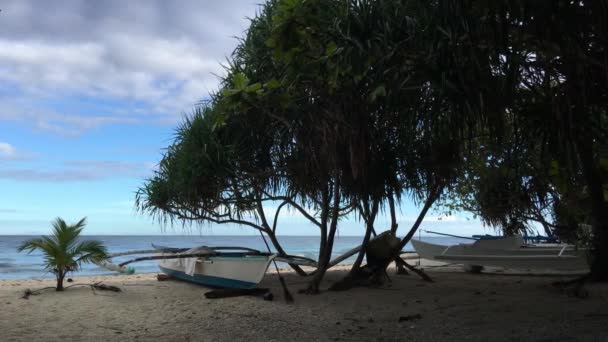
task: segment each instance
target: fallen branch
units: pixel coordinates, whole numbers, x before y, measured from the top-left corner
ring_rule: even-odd
[[[37,295],[41,293],[43,290],[52,289],[57,289],[54,287],[46,287],[44,288],[43,288],[35,290],[30,290],[29,288],[25,290],[24,289],[24,293],[21,298],[24,299],[29,299],[29,296],[33,295]]]
[[[115,286],[103,284],[102,282],[98,282],[91,284],[81,284],[83,283],[73,284],[63,288],[66,289],[77,286],[89,286],[93,290],[97,289],[98,290],[110,291],[115,292],[121,292],[120,288]],[[21,298],[24,299],[29,299],[30,296],[35,295],[40,295],[43,291],[51,289],[56,289],[56,287],[45,287],[38,289],[34,290],[28,289],[24,290],[24,292]]]
[[[100,282],[95,283],[90,285],[93,289],[108,291],[116,292],[120,292],[122,291],[119,287],[110,285],[107,285]]]
[[[247,295],[250,296],[263,297],[264,300],[273,300],[273,296],[268,288],[254,288],[252,289],[219,289],[206,292],[204,296],[209,299],[214,299],[234,297],[243,296]]]

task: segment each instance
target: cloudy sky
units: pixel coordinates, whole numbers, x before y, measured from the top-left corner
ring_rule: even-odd
[[[72,221],[87,215],[89,219],[88,234],[158,234],[162,229],[149,219],[136,214],[133,209],[134,192],[159,161],[162,149],[170,143],[173,129],[185,113],[217,87],[219,75],[223,73],[222,64],[236,45],[236,36],[242,36],[248,25],[247,17],[254,16],[260,0],[186,1],[46,1],[10,0],[0,2],[0,178],[0,234],[36,234],[48,231],[48,222],[58,215]],[[428,225],[445,230],[458,226],[469,232],[483,231],[478,222],[452,217],[440,221],[432,217]],[[298,217],[286,215],[286,234],[311,234],[310,229]],[[247,234],[247,229],[204,228],[207,234]],[[344,224],[343,235],[359,235],[359,225],[353,222]],[[411,204],[405,206],[402,225],[407,225],[415,214]]]

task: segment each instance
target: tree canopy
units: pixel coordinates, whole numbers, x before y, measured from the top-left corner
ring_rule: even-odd
[[[300,211],[321,232],[319,267],[310,289],[314,293],[327,265],[339,219],[352,212],[363,220],[364,244],[376,233],[374,223],[379,213],[388,206],[393,220],[391,231],[397,233],[395,207],[405,195],[423,205],[418,219],[401,240],[395,254],[410,240],[431,206],[439,199],[450,208],[472,210],[487,223],[512,233],[526,229],[529,219],[543,223],[548,233],[571,230],[584,221],[594,225],[595,275],[607,276],[598,263],[608,263],[608,232],[604,196],[606,102],[608,98],[607,6],[598,1],[496,1],[487,3],[470,1],[308,0],[270,0],[263,4],[226,65],[226,74],[218,91],[178,128],[174,143],[167,150],[156,175],[146,182],[137,195],[139,209],[163,218],[249,225],[271,236],[276,247],[280,247],[276,235],[278,212],[273,221],[267,219],[263,204],[273,201]],[[362,250],[352,270],[357,270],[364,254]]]

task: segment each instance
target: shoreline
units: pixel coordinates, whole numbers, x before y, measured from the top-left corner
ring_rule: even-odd
[[[0,281],[0,330],[3,334],[3,341],[43,340],[48,341],[159,341],[282,341],[288,339],[299,341],[450,341],[458,340],[495,341],[531,340],[535,341],[574,340],[602,341],[608,338],[604,322],[608,316],[608,287],[604,284],[593,285],[590,289],[591,299],[577,299],[564,294],[550,285],[552,281],[570,279],[571,276],[546,275],[542,277],[512,274],[468,274],[455,269],[447,270],[430,269],[428,273],[436,282],[423,282],[417,275],[401,276],[389,271],[391,282],[380,288],[357,288],[341,292],[324,291],[318,295],[301,294],[297,291],[304,288],[309,280],[292,272],[281,272],[295,301],[292,305],[284,302],[282,289],[275,273],[268,273],[259,286],[271,288],[275,301],[265,301],[257,297],[239,297],[208,300],[202,295],[211,289],[177,280],[157,281],[155,273],[111,276],[74,276],[74,283],[92,283],[98,281],[121,288],[123,292],[95,291],[86,286],[69,288],[62,292],[49,290],[25,300],[20,298],[24,290],[54,285],[54,279],[37,279]],[[346,274],[348,266],[340,266],[328,271],[323,290]]]
[[[512,275],[548,277],[555,276],[564,276],[573,277],[585,274],[584,272],[574,271],[531,270],[504,269],[499,267],[486,267],[482,274],[491,275]],[[402,254],[402,258],[410,264],[422,269],[426,272],[463,272],[462,265],[451,264],[447,264],[436,261],[418,258],[415,252],[406,252]],[[137,270],[134,274],[128,275],[115,272],[110,274],[86,275],[79,275],[77,272],[65,278],[91,279],[133,276],[156,276],[156,274],[162,273],[159,268],[153,272],[144,272],[138,273]],[[56,280],[53,276],[41,278],[26,278],[0,279],[0,286],[6,282],[15,282],[36,281],[38,282],[52,280]],[[329,270],[345,271],[351,268],[352,262],[340,263]],[[289,274],[296,272],[286,265],[279,268],[279,272]],[[271,264],[267,269],[266,274],[277,274],[274,268]],[[304,271],[309,272],[315,269],[307,266],[301,266]],[[394,263],[390,264],[389,269],[394,269]]]

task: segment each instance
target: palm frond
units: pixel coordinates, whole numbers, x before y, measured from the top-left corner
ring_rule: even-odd
[[[25,251],[29,253],[39,249],[44,255],[44,265],[46,269],[56,273],[63,273],[77,270],[82,263],[102,261],[108,257],[106,249],[100,241],[93,240],[80,242],[79,237],[86,224],[86,217],[76,223],[71,225],[61,218],[56,218],[52,223],[53,231],[52,235],[25,241],[16,249],[20,252]]]
[[[104,260],[108,258],[107,248],[104,246],[102,242],[95,240],[90,240],[81,242],[75,245],[73,249],[69,251],[69,254],[73,255],[74,259],[74,263],[78,269],[82,263],[92,262],[97,263]]]

